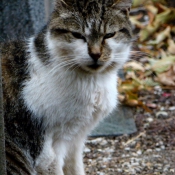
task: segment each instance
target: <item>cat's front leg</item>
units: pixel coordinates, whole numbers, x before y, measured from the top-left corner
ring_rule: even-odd
[[[83,141],[77,140],[76,143],[71,143],[70,148],[68,151],[68,153],[65,159],[64,170],[63,168],[64,172],[64,175],[85,175],[83,160],[83,158],[82,154],[84,143],[84,139]]]
[[[44,140],[43,147],[42,151],[38,158],[36,159],[35,164],[36,171],[39,173],[43,173],[41,174],[46,175],[48,174],[48,170],[53,162],[55,158],[55,153],[52,147],[52,136],[48,134],[49,135],[46,135]]]
[[[67,153],[67,143],[65,141],[59,140],[57,142],[56,140],[54,144],[53,142],[53,147],[55,152],[56,158],[55,156],[54,167],[54,173],[52,174],[57,175],[65,175],[63,171],[63,167],[65,163],[64,160]]]

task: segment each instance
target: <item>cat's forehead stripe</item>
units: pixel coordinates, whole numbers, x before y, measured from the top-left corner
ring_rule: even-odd
[[[91,32],[89,28],[86,27],[85,29],[85,33],[87,36],[90,35]]]
[[[86,23],[85,27],[84,25],[84,31],[87,36],[95,32],[96,34],[96,32],[99,33],[104,32],[104,28],[105,26],[100,21],[96,20],[88,20]]]

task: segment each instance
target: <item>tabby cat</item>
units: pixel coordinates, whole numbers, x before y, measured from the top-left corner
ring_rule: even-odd
[[[132,0],[56,0],[54,10],[47,26],[37,35],[30,38],[29,40],[9,42],[1,46],[1,52],[3,83],[4,107],[5,127],[6,131],[7,173],[15,175],[36,174],[40,171],[44,174],[49,174],[49,169],[53,168],[53,174],[60,175],[85,175],[83,164],[82,151],[87,136],[90,132],[98,123],[102,119],[110,114],[117,104],[117,72],[128,59],[132,43],[132,34],[131,25],[129,21],[129,12]],[[13,166],[11,162],[15,162]]]

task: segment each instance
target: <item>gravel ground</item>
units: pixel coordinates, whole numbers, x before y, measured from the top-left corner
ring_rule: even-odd
[[[169,149],[169,146],[159,137],[154,138],[153,136],[144,133],[140,133],[139,137],[135,139],[125,136],[117,138],[105,138],[89,139],[86,146],[85,151],[85,155],[84,160],[85,158],[86,169],[87,175],[133,175],[137,174],[146,175],[153,175],[153,174],[157,175],[161,174],[168,175],[175,174],[175,149]]]
[[[138,132],[134,134],[130,135],[126,135],[118,137],[108,138],[89,138],[86,143],[86,146],[84,152],[84,160],[86,167],[86,171],[87,175],[154,175],[175,175],[175,90],[163,90],[159,87],[155,87],[154,91],[146,92],[142,92],[139,97],[144,101],[145,105],[152,111],[149,113],[141,108],[138,108],[135,115],[135,119],[138,130]]]

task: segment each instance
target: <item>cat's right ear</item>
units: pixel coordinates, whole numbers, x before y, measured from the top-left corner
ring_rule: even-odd
[[[130,9],[132,5],[132,1],[134,0],[116,0],[114,4],[113,3],[112,7],[116,7],[116,8],[121,10],[122,11],[129,17]]]

